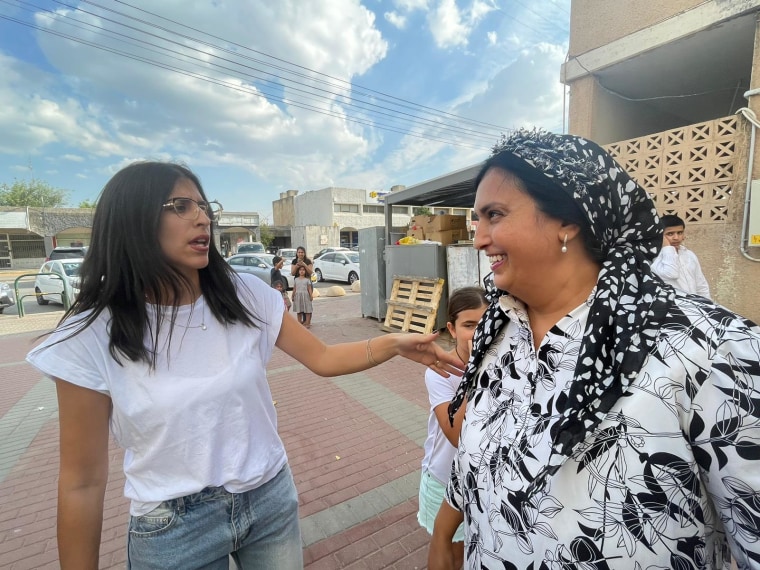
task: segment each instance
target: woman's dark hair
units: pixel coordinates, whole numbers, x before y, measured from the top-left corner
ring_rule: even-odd
[[[476,190],[489,170],[498,169],[513,177],[520,188],[534,200],[539,211],[548,216],[566,223],[579,225],[585,248],[594,260],[600,263],[604,261],[606,255],[599,242],[594,236],[588,221],[582,210],[566,192],[535,168],[518,159],[508,152],[499,152],[488,159],[484,164],[475,180]]]
[[[467,310],[475,309],[488,305],[488,301],[485,295],[485,291],[479,287],[473,286],[469,286],[456,289],[449,298],[447,308],[447,318],[448,322],[455,324],[458,317],[461,312]]]
[[[199,179],[186,167],[178,164],[161,162],[136,162],[122,169],[107,182],[98,199],[93,219],[91,243],[80,272],[80,293],[62,320],[62,324],[70,316],[92,310],[82,323],[73,325],[75,335],[88,326],[106,309],[110,310],[109,352],[120,365],[122,356],[133,362],[143,361],[155,368],[159,331],[168,316],[171,324],[175,318],[181,293],[191,290],[191,283],[164,257],[158,236],[163,207],[179,180],[186,179],[195,184],[204,200],[208,201]],[[210,311],[219,322],[226,324],[239,322],[254,328],[256,316],[240,302],[233,279],[235,274],[214,246],[212,223],[207,267],[199,270],[201,292]],[[169,316],[159,310],[155,329],[149,320],[146,301],[148,297],[158,306],[173,306]],[[149,347],[145,347],[144,336],[148,331],[154,343]]]

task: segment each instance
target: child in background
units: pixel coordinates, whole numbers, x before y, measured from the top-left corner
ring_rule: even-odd
[[[444,498],[446,486],[450,476],[453,460],[458,444],[465,406],[461,407],[455,417],[453,426],[449,423],[448,407],[462,378],[452,375],[446,379],[430,369],[426,369],[425,381],[429,396],[430,412],[428,423],[428,436],[424,445],[425,454],[422,463],[422,471],[419,496],[418,522],[432,535],[435,519]],[[477,325],[488,305],[483,290],[478,287],[464,287],[455,291],[449,298],[447,328],[455,343],[452,353],[465,363],[469,360],[472,339]],[[461,524],[454,537],[455,567],[460,569],[464,556],[464,530]]]
[[[290,299],[287,293],[284,289],[283,282],[282,280],[277,280],[272,283],[272,287],[278,290],[281,294],[283,298],[283,301],[285,305],[286,311],[290,311],[292,304]]]
[[[270,272],[270,282],[273,287],[276,281],[282,281],[284,286],[284,290],[287,290],[287,282],[281,271],[283,267],[284,261],[282,257],[275,255],[272,260],[273,266]]]
[[[664,230],[663,235],[663,246],[652,264],[653,271],[667,283],[687,293],[696,294],[709,299],[710,295],[709,285],[702,272],[701,267],[696,255],[682,244],[685,231],[685,222],[679,217],[675,215],[664,215],[659,219]]]
[[[298,321],[302,323],[306,328],[310,328],[313,309],[312,303],[313,293],[313,287],[306,267],[300,266],[297,272],[293,288],[293,310],[298,314]]]

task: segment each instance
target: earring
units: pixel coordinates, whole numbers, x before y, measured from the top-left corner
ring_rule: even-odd
[[[567,248],[567,240],[568,236],[569,235],[565,234],[562,247],[561,248],[561,252],[563,253],[567,253],[568,249]]]

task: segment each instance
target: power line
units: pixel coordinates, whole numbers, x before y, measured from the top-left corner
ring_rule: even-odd
[[[440,142],[473,148],[485,148],[486,141],[490,144],[498,135],[494,132],[483,132],[452,123],[434,115],[430,118],[409,113],[339,93],[314,86],[196,48],[158,34],[153,33],[59,1],[59,4],[74,10],[157,39],[195,51],[206,57],[211,57],[255,72],[267,74],[263,77],[254,73],[243,72],[145,41],[141,39],[99,26],[78,20],[69,15],[65,15],[19,0],[19,3],[33,6],[37,9],[52,14],[57,19],[70,26],[85,29],[65,19],[99,30],[94,33],[148,52],[159,54],[170,59],[193,60],[201,63],[207,68],[229,72],[234,75],[241,75],[271,84],[275,83],[268,77],[273,77],[285,82],[283,86],[301,96],[280,96],[261,87],[257,88],[270,100],[344,119],[360,124]],[[243,58],[299,76],[334,87],[336,81],[350,87],[361,95],[363,91],[380,94],[390,99],[379,99],[389,102],[393,105],[412,109],[429,115],[434,112],[467,124],[489,125],[489,129],[498,129],[502,132],[509,130],[487,123],[466,119],[457,115],[425,106],[417,105],[402,99],[356,85],[255,50],[249,50],[333,80],[327,81],[245,56]],[[392,121],[408,121],[405,117],[412,119],[411,123],[419,127],[436,129],[440,132],[437,136],[414,130],[410,127],[399,127],[380,122],[368,122],[355,117],[347,116],[310,105],[297,97],[311,101],[328,102],[338,101],[342,105],[364,113],[381,115]],[[83,0],[87,3],[114,13],[128,19],[208,46],[240,58],[241,54],[211,43],[158,26],[152,23],[101,6],[96,3]],[[92,47],[99,47],[97,43],[81,40],[75,36],[55,33],[47,28],[43,28],[14,19],[5,18],[15,22]],[[136,54],[131,55],[121,50],[116,50],[103,46],[106,50],[143,63],[158,65],[157,62]],[[462,138],[482,141],[481,144],[464,144]],[[169,65],[167,69],[177,72],[195,73]],[[448,131],[456,135],[457,140],[446,139],[446,133],[440,131]],[[137,44],[114,37],[110,34],[138,42]],[[215,80],[218,85],[230,86],[227,82]],[[328,94],[335,98],[326,97],[314,91]],[[201,74],[195,74],[195,77],[209,79]],[[244,91],[260,96],[249,89]],[[238,44],[232,44],[245,49],[250,49]],[[167,20],[177,25],[182,25],[172,20]],[[293,87],[293,84],[306,88]]]
[[[48,12],[67,25],[80,29],[86,29],[63,19],[72,20],[90,28],[95,28],[95,33],[159,55],[167,55],[171,59],[186,59],[202,63],[204,67],[210,67],[251,78],[257,79],[267,83],[274,83],[271,79],[254,74],[239,71],[222,65],[214,64],[200,58],[176,50],[168,49],[146,41],[67,16],[63,16],[30,3],[20,2]],[[368,102],[354,102],[349,99],[342,101],[344,105],[390,118],[392,120],[403,120],[396,115],[403,115],[424,123],[423,126],[432,127],[460,135],[490,143],[496,135],[461,127],[450,126],[444,123],[423,117],[419,117],[402,111],[385,112],[388,108]],[[194,48],[190,48],[204,55],[220,59],[226,62],[292,82],[292,80],[246,65]],[[326,102],[332,102],[333,99],[317,95],[311,98],[312,92],[288,85],[288,89],[306,95],[300,95],[309,101]],[[137,28],[106,19],[111,22],[178,46],[185,47],[179,42],[165,38],[152,33],[144,32]],[[259,86],[258,90],[270,97],[279,101],[285,101],[275,93]],[[342,94],[308,86],[310,90],[315,89],[345,99]],[[287,100],[307,104],[300,100],[291,97]],[[120,39],[125,38],[139,42],[139,44]],[[121,37],[115,38],[106,34],[114,34]],[[83,13],[98,16],[84,10]],[[158,49],[151,49],[145,46],[151,46]],[[296,81],[297,85],[305,85]],[[363,106],[368,105],[373,108]]]
[[[226,39],[146,10],[130,4],[122,0],[113,0],[120,4],[162,20],[193,31],[242,49],[311,73],[335,81],[348,87],[376,94],[394,101],[398,101],[410,105],[414,108],[424,109],[431,112],[451,117],[457,120],[489,127],[501,130],[511,130],[502,126],[470,119],[445,111],[416,103],[376,90],[364,87],[319,71],[306,67],[272,55]],[[211,44],[197,38],[180,33],[158,25],[103,6],[91,0],[81,0],[82,2],[96,6],[104,10],[110,11],[160,29],[220,50],[229,51],[221,46]]]
[[[256,91],[233,84],[169,65],[88,41],[59,32],[54,31],[7,16],[0,14],[0,18],[13,22],[78,43],[130,59],[144,63],[176,73],[228,88],[237,91],[267,99],[267,97]],[[462,143],[449,139],[440,138],[408,129],[402,130],[386,124],[365,121],[360,119],[322,109],[303,103],[290,101],[284,98],[270,96],[275,100],[292,106],[349,122],[377,128],[413,137],[471,149],[486,149],[486,146]]]

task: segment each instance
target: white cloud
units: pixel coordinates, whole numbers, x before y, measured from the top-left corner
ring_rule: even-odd
[[[427,10],[429,4],[429,0],[395,0],[394,4],[401,10],[410,12],[416,10]]]
[[[235,53],[204,47],[204,55],[190,50],[185,39],[178,45],[140,35],[141,39],[186,54],[171,58],[157,54],[152,46],[138,51],[139,55],[196,75],[200,74],[221,85],[156,67],[45,34],[38,37],[48,60],[68,81],[69,96],[62,100],[50,87],[54,78],[38,74],[37,83],[30,85],[20,64],[7,58],[0,59],[0,72],[5,78],[0,92],[0,130],[15,134],[0,141],[0,151],[30,153],[65,141],[70,147],[66,161],[73,155],[115,157],[164,155],[171,158],[186,156],[195,164],[231,165],[251,171],[262,178],[281,179],[284,173],[292,185],[307,186],[330,175],[335,176],[366,155],[372,143],[366,130],[346,121],[339,95],[350,92],[347,82],[326,86],[312,69],[346,81],[364,73],[387,55],[387,44],[374,24],[375,15],[355,0],[314,2],[258,0],[244,3],[188,3],[177,0],[165,0],[159,5],[145,0],[134,4],[227,40],[204,38]],[[296,90],[305,88],[262,73],[263,60],[301,73],[297,80],[325,90],[307,95]],[[93,29],[81,28],[76,33],[85,40],[123,50],[131,47],[96,34]],[[39,16],[38,23],[55,30],[71,32],[62,22]],[[298,69],[243,48],[242,45],[304,66]],[[77,13],[77,18],[99,26],[115,27],[95,17]],[[288,103],[271,102],[262,96],[264,91],[280,94]],[[333,117],[303,109],[299,105],[315,107]],[[153,28],[152,32],[169,39],[169,34]],[[18,117],[25,117],[26,124],[17,129]],[[34,97],[21,98],[18,94],[32,92]],[[268,70],[284,77],[284,70]],[[187,28],[182,33],[201,36]]]
[[[384,18],[395,27],[399,29],[404,29],[406,25],[406,17],[396,12],[384,12]]]
[[[463,21],[462,16],[456,4],[455,0],[441,0],[436,8],[431,11],[428,16],[428,20],[436,45],[441,48],[444,48],[467,45],[468,37],[470,29]]]
[[[490,31],[487,33],[487,37],[489,45],[493,46],[497,44],[498,40],[498,34],[494,31]]]
[[[495,9],[491,3],[480,0],[474,0],[467,9],[460,9],[455,0],[439,0],[438,5],[430,10],[427,17],[430,29],[436,44],[439,48],[463,47],[467,46],[470,35],[475,27],[487,14]]]

